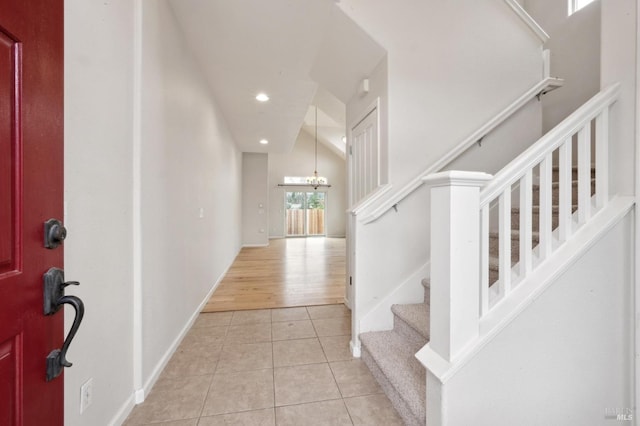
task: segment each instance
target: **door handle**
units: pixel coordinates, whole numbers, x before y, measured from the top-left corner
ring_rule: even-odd
[[[74,308],[75,312],[74,320],[71,328],[65,339],[61,349],[56,349],[50,352],[46,359],[46,381],[52,380],[60,375],[64,367],[70,367],[73,365],[65,358],[70,345],[78,330],[84,315],[84,303],[79,297],[64,295],[64,288],[70,285],[80,285],[77,281],[67,282],[64,281],[64,271],[58,268],[50,268],[44,275],[44,315],[54,315],[63,305],[68,304]]]

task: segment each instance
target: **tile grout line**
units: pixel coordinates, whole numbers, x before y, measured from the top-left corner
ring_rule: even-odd
[[[277,416],[276,401],[276,392],[275,363],[275,359],[273,335],[273,311],[271,308],[270,313],[271,324],[270,329],[270,340],[272,356],[272,380],[273,388],[272,386],[273,392],[273,412],[274,426],[277,426],[278,422]]]

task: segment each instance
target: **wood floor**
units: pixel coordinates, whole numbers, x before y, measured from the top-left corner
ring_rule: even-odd
[[[269,247],[251,248],[243,248],[218,287],[204,308],[202,312],[213,312],[317,305],[343,303],[345,292],[345,238],[289,238],[271,240]]]

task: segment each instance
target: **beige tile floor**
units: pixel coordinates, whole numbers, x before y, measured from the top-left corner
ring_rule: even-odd
[[[350,327],[350,311],[343,305],[326,305],[278,309],[209,313],[201,314],[170,361],[145,402],[135,408],[125,423],[126,426],[141,425],[203,426],[234,425],[258,426],[267,425],[403,425],[402,421],[361,360],[352,358],[349,349]]]

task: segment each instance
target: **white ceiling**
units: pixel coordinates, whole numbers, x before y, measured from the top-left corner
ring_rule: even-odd
[[[318,139],[336,152],[344,154],[345,104],[356,92],[359,82],[366,77],[384,56],[386,52],[354,23],[330,0],[170,0],[177,19],[184,32],[188,44],[206,76],[240,150],[247,152],[287,152],[292,148],[301,129],[314,135],[314,106],[318,105]],[[254,99],[259,92],[266,92],[270,97],[269,102],[261,103]],[[266,146],[257,143],[263,137],[271,142]]]

